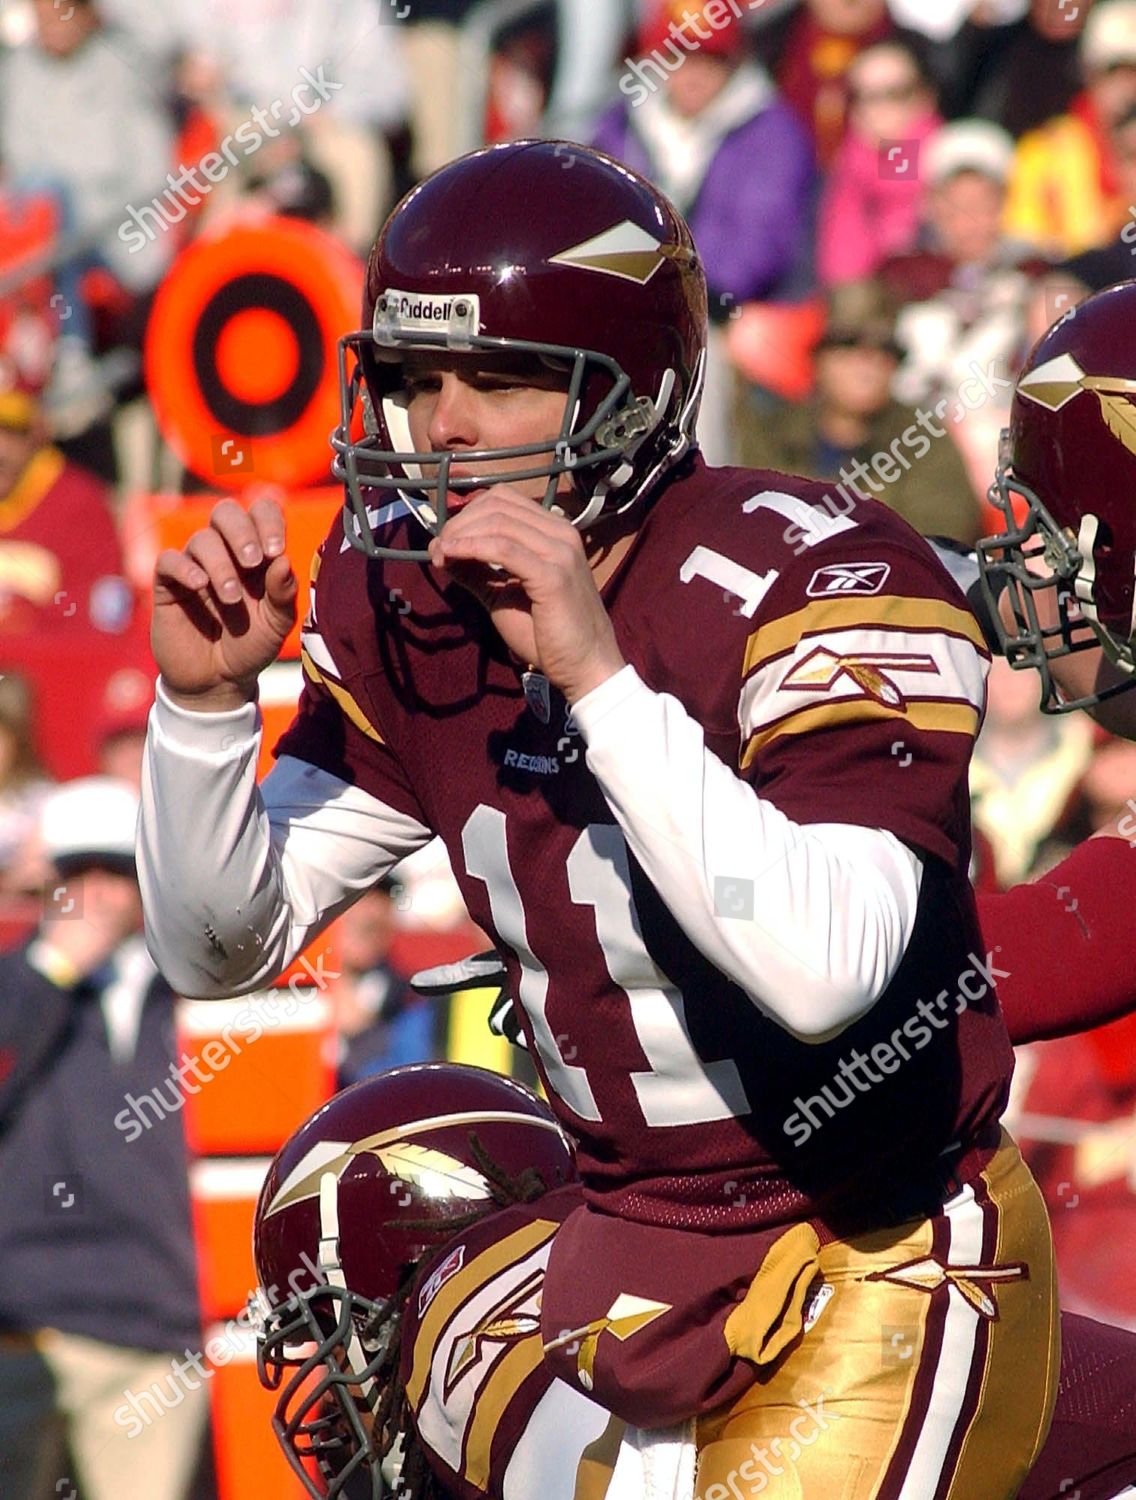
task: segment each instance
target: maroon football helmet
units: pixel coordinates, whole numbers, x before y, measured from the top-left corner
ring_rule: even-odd
[[[420,184],[394,209],[369,256],[361,328],[340,341],[341,421],[332,436],[333,472],[347,484],[344,530],[352,544],[371,556],[426,558],[425,550],[379,545],[375,532],[408,506],[432,534],[446,522],[446,489],[458,494],[520,479],[548,478],[543,505],[553,507],[561,475],[571,474],[575,494],[570,517],[582,529],[635,503],[691,447],[702,383],[706,338],[706,279],[687,226],[672,205],[643,178],[599,152],[567,142],[531,141],[494,146],[453,161]],[[509,355],[562,377],[567,395],[559,434],[547,443],[460,453],[462,467],[478,465],[474,476],[449,477],[455,452],[413,452],[402,382],[402,357],[410,350]],[[523,468],[494,472],[501,460],[531,460]],[[360,405],[364,437],[353,441]]]
[[[1098,646],[1125,673],[1136,670],[1136,376],[1136,282],[1126,282],[1091,296],[1053,325],[1033,348],[1018,379],[990,499],[1006,517],[1005,531],[978,542],[979,563],[1007,658],[1015,668],[1037,668],[1043,680],[1042,707],[1050,713],[1088,707],[1136,684],[1136,676],[1102,693],[1067,701],[1060,698],[1048,664],[1072,651]],[[996,598],[1003,587],[1009,589],[1016,629],[1008,631],[997,612]]]
[[[385,1354],[397,1321],[397,1296],[422,1260],[474,1220],[496,1210],[503,1201],[485,1166],[513,1180],[535,1171],[549,1190],[576,1177],[572,1149],[547,1107],[521,1084],[484,1070],[447,1063],[400,1067],[361,1081],[333,1098],[295,1132],[276,1155],[260,1193],[254,1220],[254,1256],[266,1311],[257,1346],[261,1383],[280,1392],[273,1417],[274,1430],[293,1467],[313,1496],[382,1496],[384,1454],[390,1482],[390,1433],[371,1435],[371,1420],[383,1393]],[[318,1489],[304,1461],[314,1464],[321,1481]]]

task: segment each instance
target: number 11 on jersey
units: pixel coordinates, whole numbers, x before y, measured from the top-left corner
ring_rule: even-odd
[[[635,1035],[649,1067],[628,1072],[646,1124],[661,1127],[705,1123],[751,1112],[735,1062],[728,1058],[707,1063],[699,1057],[690,1038],[682,994],[657,967],[646,948],[632,894],[628,851],[620,830],[612,824],[592,824],[580,832],[566,863],[572,902],[594,909],[597,940],[610,978],[627,999]],[[602,1119],[585,1068],[567,1061],[547,1018],[549,977],[531,943],[522,898],[509,861],[505,814],[482,804],[471,815],[463,830],[463,851],[468,874],[485,882],[495,929],[516,953],[522,969],[519,999],[529,1019],[549,1085],[579,1118],[594,1122]]]

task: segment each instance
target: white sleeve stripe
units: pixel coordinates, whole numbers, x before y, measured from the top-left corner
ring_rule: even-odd
[[[955,631],[939,625],[919,626],[891,626],[883,623],[873,626],[863,624],[845,627],[849,632],[873,629],[892,631],[899,630],[912,637],[929,636],[942,636],[971,646],[983,660],[990,661],[990,651],[976,647],[972,638],[963,631]],[[837,633],[838,628],[830,625],[803,629],[798,640],[780,651],[770,653],[748,669],[744,680],[749,681],[769,667],[792,656],[802,643]]]
[[[318,631],[307,629],[301,632],[301,645],[320,672],[327,674],[340,681],[341,675],[322,636]]]
[[[970,641],[940,631],[910,632],[881,627],[872,630],[857,628],[809,636],[775,662],[766,665],[743,683],[738,716],[743,742],[757,732],[803,710],[829,704],[871,701],[902,713],[907,702],[918,701],[966,704],[982,715],[988,663]]]

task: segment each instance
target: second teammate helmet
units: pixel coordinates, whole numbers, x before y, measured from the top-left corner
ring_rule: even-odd
[[[1008,584],[1016,628],[1004,631],[1003,646],[1012,665],[1038,668],[1044,684],[1043,708],[1062,711],[1099,701],[1096,695],[1074,702],[1059,701],[1048,663],[1070,651],[1097,645],[1126,673],[1136,670],[1136,342],[1136,282],[1129,281],[1097,293],[1066,313],[1034,346],[1017,381],[1001,458],[990,497],[1005,517],[1004,531],[977,544],[984,577],[994,590]]]
[[[379,546],[374,534],[378,509],[368,517],[366,501],[405,501],[432,532],[446,519],[446,494],[524,478],[547,478],[544,505],[553,506],[562,475],[571,474],[575,495],[571,518],[580,527],[632,504],[691,447],[701,390],[706,339],[706,283],[688,227],[667,199],[636,173],[594,150],[563,142],[529,141],[491,147],[449,163],[414,189],[394,210],[376,242],[367,266],[362,328],[341,341],[342,412],[333,440],[336,474],[347,483],[349,503],[344,526],[351,542],[369,555],[424,556]],[[461,453],[463,466],[477,468],[476,478],[450,478],[451,453],[413,451],[401,385],[401,357],[409,350],[515,356],[562,375],[567,396],[560,431],[546,443]],[[502,460],[525,462],[494,474]]]
[[[287,1457],[313,1496],[343,1495],[354,1474],[372,1487],[361,1492],[381,1496],[380,1466],[391,1436],[371,1431],[380,1400],[384,1357],[397,1323],[396,1298],[424,1256],[500,1205],[498,1182],[539,1178],[547,1190],[576,1177],[571,1148],[546,1106],[519,1083],[478,1068],[426,1063],[392,1070],[357,1083],[330,1100],[290,1137],[273,1160],[260,1194],[254,1218],[254,1264],[269,1307],[257,1347],[261,1383],[280,1392],[272,1423]],[[313,1487],[306,1465],[318,1467],[322,1487]]]

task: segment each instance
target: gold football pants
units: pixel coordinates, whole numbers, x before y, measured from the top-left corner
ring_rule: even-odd
[[[818,1253],[823,1282],[813,1300],[814,1323],[739,1400],[699,1422],[698,1500],[1012,1500],[1045,1439],[1055,1399],[1059,1366],[1059,1321],[1049,1221],[1039,1192],[1012,1139],[1006,1133],[986,1170],[950,1200],[935,1217],[825,1246]]]

